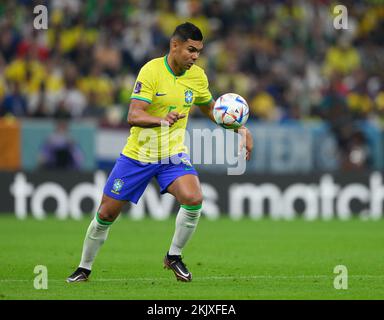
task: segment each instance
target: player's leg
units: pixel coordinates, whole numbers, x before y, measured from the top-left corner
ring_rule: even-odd
[[[104,194],[98,211],[95,216],[90,225],[87,231],[86,236],[84,242],[81,260],[79,267],[91,270],[94,260],[98,251],[107,238],[110,226],[115,220],[117,218],[126,202],[114,199]]]
[[[189,174],[177,178],[168,188],[168,192],[175,196],[175,197],[180,204],[180,208],[176,218],[176,226],[174,236],[169,251],[169,255],[181,255],[183,249],[193,234],[197,226],[200,216],[202,205],[202,200],[203,198],[199,181],[198,176]]]
[[[88,280],[87,279],[91,271],[92,265],[98,251],[107,237],[109,228],[112,223],[118,216],[124,204],[129,201],[137,203],[149,182],[156,172],[157,166],[148,165],[144,165],[133,159],[121,155],[110,174],[104,188],[102,200],[98,211],[95,217],[92,221],[88,229],[84,242],[81,261],[79,267],[67,280],[69,282]]]
[[[91,272],[92,266],[96,256],[99,250],[107,238],[110,226],[115,220],[117,218],[126,202],[114,199],[104,194],[101,201],[99,208],[94,218],[91,222],[87,230],[83,245],[81,260],[79,266],[73,274],[67,278],[67,282],[75,282],[87,280]]]
[[[202,194],[199,180],[196,175],[189,174],[178,177],[175,181],[173,181],[167,189],[177,200],[180,204],[180,208],[176,218],[175,229],[170,248],[164,260],[164,266],[173,270],[178,280],[185,281],[192,281],[192,275],[181,260],[181,254],[183,249],[191,238],[197,226],[200,217],[202,205]]]

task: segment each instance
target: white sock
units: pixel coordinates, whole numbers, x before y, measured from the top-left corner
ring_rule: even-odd
[[[181,205],[181,206],[176,218],[175,231],[169,251],[169,255],[181,255],[182,250],[185,246],[188,241],[192,236],[195,230],[198,223],[201,211],[202,205],[191,206]]]
[[[98,251],[107,238],[110,225],[112,224],[112,222],[108,222],[101,220],[97,215],[91,222],[88,228],[84,241],[82,255],[80,265],[78,266],[86,269],[91,270],[94,260]]]

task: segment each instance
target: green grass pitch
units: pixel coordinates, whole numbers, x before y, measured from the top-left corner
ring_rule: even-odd
[[[163,300],[186,299],[190,300],[211,299],[217,300],[238,299],[247,300],[270,299],[384,299],[384,221],[318,221],[310,222],[299,219],[292,221],[252,220],[248,219],[233,221],[227,218],[212,221],[202,218],[192,240],[184,250],[184,260],[193,274],[193,281],[189,283],[177,282],[172,272],[162,268],[162,259],[169,246],[174,226],[174,219],[159,221],[148,219],[135,221],[123,216],[113,224],[110,233],[95,262],[92,275],[88,282],[67,284],[65,280],[78,264],[83,240],[90,219],[78,221],[70,220],[60,221],[53,218],[38,221],[31,218],[21,221],[9,215],[1,215],[0,220],[0,299],[94,299]],[[48,269],[48,290],[38,290],[34,289],[34,269],[35,265],[45,265]],[[335,290],[333,283],[336,276],[333,272],[336,265],[345,265],[348,270],[348,290]]]

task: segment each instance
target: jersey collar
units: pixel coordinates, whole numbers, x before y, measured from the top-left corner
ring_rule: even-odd
[[[179,77],[184,75],[186,71],[185,70],[182,74],[178,75],[175,75],[168,63],[167,59],[168,55],[168,54],[164,56],[164,63],[168,71],[175,77]]]

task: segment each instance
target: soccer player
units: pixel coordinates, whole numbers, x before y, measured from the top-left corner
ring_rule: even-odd
[[[106,239],[111,225],[118,216],[127,201],[137,203],[152,178],[156,178],[162,193],[168,192],[174,196],[181,205],[176,218],[175,230],[169,249],[164,258],[164,267],[173,270],[177,280],[188,282],[192,280],[192,275],[183,262],[181,256],[182,250],[196,229],[202,208],[203,197],[197,173],[191,163],[184,144],[184,137],[189,112],[192,105],[198,105],[204,114],[214,121],[212,113],[214,101],[208,87],[208,81],[203,69],[194,65],[203,47],[203,36],[198,27],[188,22],[178,26],[171,37],[169,53],[165,56],[151,60],[142,67],[136,80],[129,109],[128,120],[131,126],[130,135],[123,150],[107,180],[99,209],[89,226],[84,242],[81,260],[79,266],[74,273],[67,278],[67,282],[85,281],[89,277],[96,254]],[[246,148],[245,157],[249,160],[253,145],[252,136],[248,130],[244,127],[235,131],[241,134],[241,148]]]

